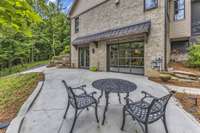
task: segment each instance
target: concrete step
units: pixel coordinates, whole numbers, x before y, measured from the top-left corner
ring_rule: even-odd
[[[180,79],[187,80],[200,80],[200,75],[199,75],[195,73],[183,71],[176,70],[172,70],[167,72],[168,73],[171,75]]]

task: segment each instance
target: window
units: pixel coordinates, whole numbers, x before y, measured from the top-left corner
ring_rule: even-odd
[[[79,31],[79,17],[75,18],[75,33],[78,33]]]
[[[158,7],[158,0],[144,0],[145,4],[144,2],[144,9],[147,10],[153,9]]]
[[[178,41],[176,42],[172,42],[171,45],[171,53],[176,55],[177,54],[186,54],[189,47],[189,41]]]
[[[174,3],[174,17],[175,21],[181,20],[185,18],[185,0],[175,0]]]

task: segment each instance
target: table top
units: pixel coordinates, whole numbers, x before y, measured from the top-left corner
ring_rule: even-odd
[[[97,89],[103,91],[101,90],[114,93],[128,93],[133,91],[136,90],[137,87],[136,84],[129,81],[124,80],[120,79],[99,79],[101,80],[97,80],[92,83],[92,86]]]

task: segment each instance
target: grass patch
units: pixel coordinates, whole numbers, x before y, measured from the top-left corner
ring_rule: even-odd
[[[0,77],[6,76],[12,74],[20,72],[33,68],[41,65],[45,65],[48,64],[49,61],[47,60],[43,61],[42,61],[30,63],[21,65],[17,65],[10,68],[5,68],[0,71]]]
[[[200,88],[200,82],[193,80],[195,81],[189,81],[191,82],[187,81],[183,81],[175,79],[169,79],[166,81],[162,81],[164,80],[159,77],[149,77],[149,80],[156,82],[160,84],[165,84],[178,86],[182,87],[186,87],[191,88],[191,87],[194,88]]]
[[[8,76],[0,78],[0,121],[9,121],[14,118],[22,105],[28,97],[33,91],[36,87],[39,81],[43,80],[44,77],[42,73],[30,73],[28,74],[21,74]]]

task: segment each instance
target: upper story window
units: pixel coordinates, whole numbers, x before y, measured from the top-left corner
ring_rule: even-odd
[[[185,19],[185,0],[175,0],[174,3],[174,17],[175,21],[181,20]]]
[[[79,31],[79,17],[76,17],[75,20],[75,33],[78,33]]]
[[[144,9],[147,10],[153,9],[158,7],[158,0],[144,0]]]

